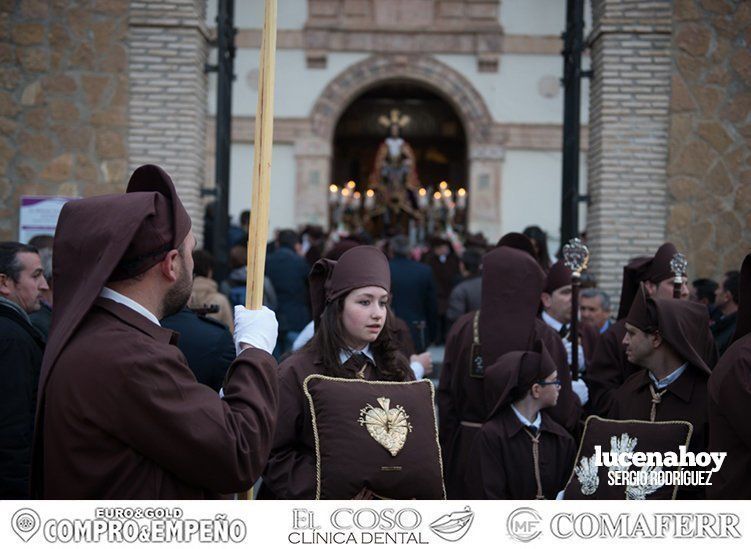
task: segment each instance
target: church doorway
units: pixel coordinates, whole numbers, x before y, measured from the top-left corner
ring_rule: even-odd
[[[397,233],[409,233],[413,240],[421,240],[435,232],[443,232],[450,226],[458,232],[465,232],[467,216],[468,194],[467,140],[463,124],[453,106],[442,97],[424,85],[406,80],[391,80],[370,88],[354,100],[345,110],[336,124],[333,140],[332,182],[329,191],[329,212],[331,224],[347,230],[365,228],[376,237]]]

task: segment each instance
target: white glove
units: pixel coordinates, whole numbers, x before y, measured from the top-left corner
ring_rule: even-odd
[[[276,344],[278,333],[278,323],[274,312],[265,306],[260,310],[249,310],[240,305],[236,305],[234,309],[234,325],[235,327],[233,336],[237,355],[242,351],[241,342],[256,348],[263,350],[271,354]]]
[[[582,406],[584,406],[588,402],[589,394],[588,388],[585,382],[581,378],[576,380],[572,380],[572,389],[577,396],[578,396]]]

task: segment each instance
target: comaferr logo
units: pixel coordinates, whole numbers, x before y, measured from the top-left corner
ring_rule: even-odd
[[[542,520],[540,515],[533,508],[523,507],[516,510],[510,514],[507,520],[507,531],[510,537],[518,541],[525,542],[529,542],[539,537],[542,532],[541,526]]]
[[[465,506],[464,511],[455,512],[441,516],[429,525],[432,532],[446,541],[454,542],[459,540],[464,537],[469,530],[473,522],[474,515],[469,506]]]
[[[740,538],[741,534],[739,529],[740,519],[738,515],[731,513],[660,513],[650,514],[640,513],[636,514],[624,513],[617,514],[584,512],[586,513],[559,513],[553,516],[550,522],[551,533],[557,538],[564,539],[575,537],[583,539],[634,539],[638,538],[655,539],[671,538],[676,539],[717,539]]]

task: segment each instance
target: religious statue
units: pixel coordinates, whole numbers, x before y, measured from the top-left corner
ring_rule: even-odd
[[[389,134],[380,145],[375,157],[374,166],[369,179],[369,186],[375,193],[374,209],[369,212],[374,234],[383,234],[386,227],[393,227],[407,233],[411,220],[419,220],[423,217],[419,210],[416,193],[419,187],[419,181],[417,175],[415,154],[412,148],[400,134],[400,130],[409,123],[410,118],[402,114],[396,109],[392,109],[389,116],[379,116],[379,123],[389,129]]]

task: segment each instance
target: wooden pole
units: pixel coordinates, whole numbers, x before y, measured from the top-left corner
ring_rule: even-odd
[[[259,84],[255,126],[251,213],[249,224],[246,291],[246,308],[256,311],[262,307],[266,250],[268,235],[270,179],[273,139],[273,114],[277,17],[277,0],[265,0],[265,11],[259,69]]]
[[[261,309],[263,302],[264,274],[268,233],[270,186],[270,176],[273,141],[273,113],[277,16],[277,0],[265,0],[265,11],[259,67],[259,86],[255,125],[251,212],[247,248],[246,308],[253,310]],[[239,499],[253,500],[253,488],[246,493],[237,495]]]

